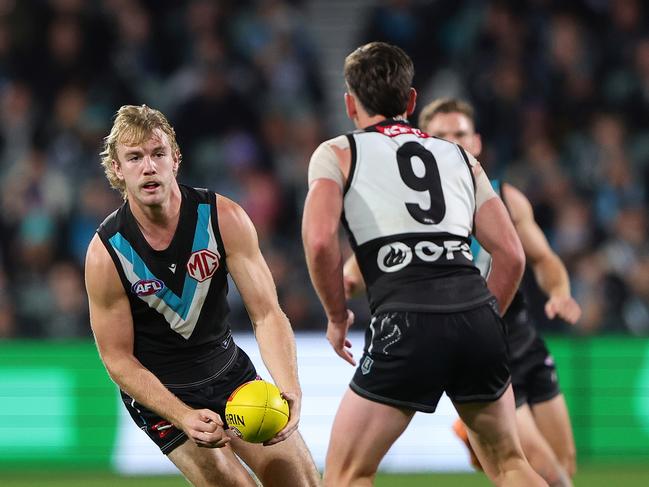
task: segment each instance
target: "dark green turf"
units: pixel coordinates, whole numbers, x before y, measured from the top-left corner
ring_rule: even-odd
[[[54,473],[48,474],[40,473],[0,473],[0,486],[5,487],[189,487],[187,483],[179,476],[138,477],[124,477],[103,473]],[[581,467],[574,481],[576,487],[609,487],[613,486],[636,487],[649,487],[649,464],[645,467],[637,466],[599,466]],[[375,487],[483,487],[491,485],[484,475],[478,474],[426,474],[396,475],[382,474],[376,479]]]

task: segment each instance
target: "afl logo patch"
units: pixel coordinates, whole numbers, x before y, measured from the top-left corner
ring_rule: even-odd
[[[187,271],[189,275],[197,281],[202,282],[212,277],[218,268],[219,264],[220,255],[211,251],[206,249],[203,249],[192,253],[187,263]]]
[[[138,281],[132,285],[132,292],[138,296],[143,297],[151,295],[156,293],[164,288],[164,284],[161,280],[155,279],[143,279]]]

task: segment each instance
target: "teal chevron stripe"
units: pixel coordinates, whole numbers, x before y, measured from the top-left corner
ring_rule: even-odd
[[[186,319],[195,295],[197,285],[197,281],[186,274],[184,281],[182,296],[180,298],[166,286],[161,290],[155,294],[166,303],[165,304],[184,320]],[[121,254],[129,262],[133,265],[133,271],[139,279],[161,279],[154,274],[124,236],[119,232],[109,239],[109,241],[115,250]],[[209,240],[208,228],[210,224],[210,204],[200,204],[198,207],[198,218],[192,248],[192,252],[203,249],[208,248]]]
[[[476,261],[478,254],[482,249],[482,247],[475,237],[476,236],[472,236],[470,249],[474,257],[474,261]],[[490,180],[492,186],[495,192],[500,196],[500,189],[501,183],[499,179]]]

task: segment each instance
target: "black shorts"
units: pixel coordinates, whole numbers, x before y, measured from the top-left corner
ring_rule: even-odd
[[[222,419],[224,418],[226,402],[232,391],[242,384],[258,377],[254,366],[245,352],[237,347],[237,356],[232,366],[220,376],[216,378],[211,382],[195,389],[186,389],[171,391],[183,402],[195,409],[209,409],[219,414]],[[121,390],[121,397],[128,411],[138,427],[144,431],[166,455],[182,444],[188,438],[182,430],[178,429],[169,422],[135,401]]]
[[[527,404],[533,405],[550,400],[561,393],[559,385],[554,361],[541,337],[537,336],[522,356],[510,362],[510,366],[512,377],[512,384],[517,408]]]
[[[489,303],[473,309],[454,313],[406,312],[392,312],[380,313],[374,316],[366,332],[364,353],[350,385],[351,389],[361,396],[373,401],[424,412],[434,412],[443,391],[455,402],[477,402],[494,401],[504,393],[510,382],[507,347],[503,321]]]

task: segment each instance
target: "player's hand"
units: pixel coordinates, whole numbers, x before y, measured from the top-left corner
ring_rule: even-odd
[[[577,302],[570,296],[553,296],[545,303],[545,312],[548,318],[553,319],[557,317],[562,319],[571,324],[575,324],[579,319],[582,313],[581,308]]]
[[[346,299],[350,299],[356,296],[361,293],[364,287],[364,283],[356,278],[352,276],[348,275],[343,275],[344,290]]]
[[[298,424],[300,419],[301,401],[301,394],[297,394],[292,392],[281,392],[282,397],[287,401],[289,408],[289,420],[285,427],[272,438],[263,444],[269,446],[285,440],[298,429]]]
[[[350,350],[352,345],[350,341],[347,337],[347,331],[354,321],[354,315],[351,310],[347,310],[347,316],[345,320],[338,322],[329,320],[326,335],[328,340],[337,354],[346,361],[355,366],[356,363]]]
[[[199,410],[191,410],[183,417],[181,427],[188,437],[200,447],[211,448],[220,448],[229,443],[231,439],[225,432],[223,426],[223,422],[218,414],[208,409],[201,409]]]

